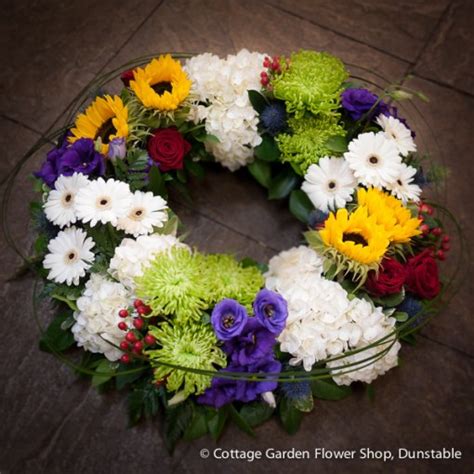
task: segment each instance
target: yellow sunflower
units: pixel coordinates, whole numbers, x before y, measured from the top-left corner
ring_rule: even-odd
[[[191,81],[182,68],[181,64],[175,60],[169,54],[152,60],[145,68],[137,68],[134,72],[134,80],[130,81],[130,86],[144,106],[162,111],[171,111],[176,109],[186,98],[189,94],[191,87]]]
[[[368,215],[368,208],[361,206],[356,209],[353,213],[349,214],[347,209],[339,209],[336,214],[331,213],[326,221],[323,229],[319,231],[320,236],[324,244],[335,249],[346,257],[357,262],[365,265],[378,264],[386,252],[389,245],[389,236],[383,226],[377,224],[375,217]]]
[[[69,137],[69,142],[73,143],[81,138],[88,138],[94,140],[100,138],[102,142],[101,152],[107,156],[109,146],[109,142],[115,138],[125,138],[129,135],[128,118],[128,110],[119,96],[112,96],[106,95],[103,97],[99,97],[82,113],[76,118],[75,127],[70,130],[73,136]]]
[[[405,243],[410,241],[411,237],[421,234],[419,227],[422,220],[412,216],[410,210],[403,205],[402,201],[375,188],[371,188],[367,190],[360,188],[357,193],[358,205],[363,206],[367,208],[370,216],[374,216],[378,224],[382,225],[388,233],[391,242],[396,243]]]

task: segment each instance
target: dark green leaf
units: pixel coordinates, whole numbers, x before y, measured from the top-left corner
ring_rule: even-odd
[[[372,384],[367,384],[366,386],[366,390],[369,400],[373,402],[375,399],[375,392],[374,388]]]
[[[265,108],[268,104],[267,100],[266,99],[259,91],[253,90],[248,90],[248,93],[249,99],[254,109],[260,114]]]
[[[313,205],[306,194],[301,190],[293,190],[290,195],[289,204],[289,208],[292,214],[298,219],[304,223],[308,225],[310,213],[315,209]]]
[[[268,135],[263,135],[262,139],[262,143],[255,148],[254,151],[255,156],[260,160],[271,162],[279,160],[281,153],[276,142],[275,142],[274,138]]]
[[[279,174],[270,182],[268,195],[269,199],[282,199],[288,196],[294,188],[298,185],[299,178],[292,170],[288,169]]]
[[[172,453],[176,444],[183,436],[185,431],[191,422],[193,415],[193,409],[191,400],[187,400],[174,407],[168,407],[165,412],[164,427],[164,438],[165,444],[169,452]]]
[[[103,384],[112,378],[115,374],[114,364],[109,361],[109,360],[105,359],[100,362],[96,368],[95,373],[92,378],[92,386],[96,387]]]
[[[300,426],[304,413],[295,408],[287,398],[282,398],[278,406],[280,418],[283,426],[287,432],[287,433],[291,435],[296,433]]]
[[[184,163],[186,170],[194,176],[200,179],[204,177],[205,176],[205,172],[203,167],[202,167],[200,163],[187,159]]]
[[[69,329],[63,329],[63,324],[71,318],[71,313],[61,313],[51,322],[41,338],[39,344],[40,349],[47,352],[60,352],[72,346],[75,341],[73,335]]]
[[[267,162],[256,159],[253,163],[249,164],[247,168],[252,175],[257,181],[260,184],[266,188],[270,185],[271,177],[271,165]]]
[[[167,191],[164,178],[157,166],[152,166],[149,173],[149,189],[156,195],[161,196],[165,198],[167,197]]]
[[[252,402],[243,406],[240,411],[240,415],[247,423],[252,428],[257,426],[261,424],[270,418],[275,410],[271,406],[266,403]]]
[[[209,432],[214,440],[218,440],[221,435],[226,423],[228,417],[228,413],[225,407],[217,410],[213,409],[209,409],[207,416],[207,427]]]
[[[206,410],[198,406],[194,406],[194,413],[191,422],[186,429],[183,435],[183,439],[186,441],[191,441],[195,439],[199,438],[203,436],[208,432],[208,428],[206,418]]]
[[[121,390],[127,385],[132,383],[141,377],[146,369],[140,362],[139,362],[128,365],[120,365],[116,373],[116,389]],[[122,372],[131,372],[129,373],[122,374]]]
[[[348,148],[348,145],[346,137],[338,135],[334,135],[334,136],[329,137],[325,144],[328,149],[333,152],[338,154],[342,154],[346,152]]]
[[[243,268],[252,267],[252,266],[257,268],[262,272],[260,273],[264,273],[268,271],[268,266],[269,265],[260,263],[251,258],[247,257],[244,257],[240,262],[240,263]]]
[[[394,295],[389,295],[382,297],[372,297],[372,300],[377,304],[382,306],[391,308],[397,306],[402,303],[405,298],[405,293],[403,289],[400,293],[392,294]]]
[[[339,400],[344,398],[351,394],[352,392],[351,388],[347,386],[340,386],[335,383],[332,379],[327,379],[323,380],[315,380],[311,383],[312,391],[313,395],[317,398],[327,400]]]
[[[252,428],[249,424],[239,413],[233,405],[234,404],[227,404],[226,407],[228,413],[234,423],[244,432],[251,436],[255,436],[255,434]]]
[[[314,404],[314,400],[311,391],[307,391],[309,392],[304,396],[302,396],[292,401],[293,406],[298,410],[302,412],[310,412],[313,410]]]

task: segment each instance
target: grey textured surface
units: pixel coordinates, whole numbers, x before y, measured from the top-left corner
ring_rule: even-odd
[[[99,73],[147,53],[162,51],[211,51],[222,55],[245,48],[275,53],[307,48],[326,50],[396,81],[410,71],[415,73],[409,85],[429,95],[430,103],[418,103],[426,123],[412,109],[405,112],[438,162],[443,160],[451,169],[444,200],[459,217],[468,243],[474,239],[473,206],[472,123],[474,119],[472,85],[472,2],[444,0],[407,2],[338,0],[330,2],[317,1],[182,0],[110,2],[44,0],[7,2],[1,19],[3,68],[0,73],[1,181],[21,156],[56,122],[79,89]],[[174,456],[167,456],[156,423],[145,423],[127,430],[124,398],[120,394],[100,395],[53,358],[37,349],[38,332],[29,302],[33,280],[8,281],[20,261],[1,237],[2,270],[0,274],[3,307],[0,352],[2,367],[0,458],[0,473],[166,473],[243,472],[355,472],[472,473],[474,468],[473,399],[474,324],[471,310],[473,286],[469,277],[459,294],[424,331],[416,347],[404,347],[401,354],[403,364],[375,382],[375,401],[360,392],[341,402],[317,402],[314,411],[305,418],[300,432],[290,438],[274,420],[259,428],[255,440],[230,427],[217,446],[226,449],[358,449],[425,449],[454,448],[463,450],[462,461],[323,461],[221,461],[200,459],[200,449],[217,447],[209,438],[178,446]],[[206,251],[229,252],[265,261],[277,251],[299,243],[301,229],[281,204],[267,201],[261,189],[244,174],[213,170],[204,181],[192,184],[193,204],[176,199],[174,207],[191,232],[188,240]],[[9,215],[17,247],[26,252],[33,237],[28,227],[26,202],[31,193],[27,175],[45,156],[39,152],[17,182]],[[48,308],[40,308],[39,320],[47,320]],[[454,258],[445,266],[453,267]]]

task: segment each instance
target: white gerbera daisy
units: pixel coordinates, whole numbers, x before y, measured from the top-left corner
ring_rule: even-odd
[[[376,121],[384,131],[385,136],[393,142],[402,156],[406,156],[410,152],[416,151],[416,145],[411,134],[411,131],[399,120],[391,116],[386,116],[382,114],[377,117]]]
[[[343,154],[359,183],[367,186],[382,187],[386,187],[393,183],[397,178],[401,164],[401,158],[395,145],[392,141],[386,138],[383,132],[377,133],[370,132],[361,134],[348,144],[349,151]]]
[[[46,201],[43,206],[45,213],[47,219],[54,224],[63,227],[75,223],[77,218],[75,207],[75,198],[79,190],[86,186],[89,182],[88,178],[82,174],[76,172],[71,176],[59,176],[55,183],[55,189],[51,190]]]
[[[132,201],[132,195],[128,184],[112,179],[105,181],[102,177],[94,181],[90,181],[88,185],[80,190],[76,197],[76,207],[77,217],[84,222],[89,222],[92,228],[99,222],[104,224],[109,222],[115,226],[120,218],[125,216],[130,208]]]
[[[162,227],[167,220],[167,203],[161,196],[155,196],[150,192],[145,192],[137,191],[133,194],[132,203],[126,215],[118,220],[117,228],[123,230],[129,234],[133,234],[136,238],[140,235],[152,233],[154,227]]]
[[[317,165],[313,164],[308,168],[302,188],[316,208],[324,212],[338,208],[345,207],[346,203],[352,200],[352,195],[357,182],[346,160],[342,158],[324,157],[319,160]]]
[[[58,283],[64,283],[78,285],[81,277],[85,276],[87,268],[89,269],[94,259],[94,255],[91,250],[95,245],[92,239],[88,237],[86,232],[75,227],[71,227],[59,232],[57,236],[49,242],[48,247],[49,253],[45,257],[43,263],[44,268],[50,270],[47,278]]]
[[[417,171],[414,167],[408,166],[403,163],[399,170],[399,173],[395,181],[389,186],[386,188],[395,196],[401,200],[405,204],[409,201],[419,202],[421,189],[418,185],[413,184],[414,177]]]

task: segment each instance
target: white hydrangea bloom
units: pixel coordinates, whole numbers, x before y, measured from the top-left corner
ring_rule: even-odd
[[[340,355],[349,350],[367,345],[386,335],[388,327],[393,327],[395,320],[386,316],[380,307],[375,307],[368,301],[356,298],[351,299],[339,283],[325,279],[322,275],[322,258],[313,250],[303,246],[280,253],[270,261],[269,270],[265,276],[267,288],[277,291],[288,301],[288,316],[285,328],[278,338],[282,352],[287,352],[294,356],[290,360],[290,365],[298,365],[302,363],[305,370],[309,371],[315,363],[328,357]],[[361,376],[357,370],[352,376],[352,380],[359,380],[358,376],[369,378],[369,371],[374,378],[395,365],[397,352],[400,346],[398,344],[387,356],[368,367]],[[370,355],[370,351],[364,352],[366,358]]]
[[[124,332],[118,329],[118,322],[125,320],[117,315],[120,310],[129,306],[132,297],[129,291],[119,283],[111,281],[101,274],[92,274],[90,279],[86,284],[83,294],[77,301],[78,310],[74,314],[75,323],[71,330],[78,345],[88,351],[95,353],[102,353],[111,361],[116,361],[121,357],[122,351],[113,346],[119,345],[124,336]]]
[[[175,237],[171,235],[152,234],[141,236],[136,239],[128,238],[123,239],[121,243],[115,250],[114,255],[109,264],[109,273],[129,289],[134,290],[135,286],[134,281],[135,277],[143,275],[143,270],[149,263],[153,256],[161,252],[166,251],[176,246],[188,247],[182,243]]]
[[[244,49],[235,55],[228,55],[226,59],[221,59],[214,55],[207,53],[193,57],[186,62],[185,69],[193,83],[192,93],[198,98],[189,115],[195,121],[205,120],[206,132],[215,136],[219,139],[218,143],[206,143],[206,149],[224,166],[233,171],[249,163],[253,158],[253,149],[261,143],[261,138],[257,129],[259,119],[248,98],[248,90],[259,90],[261,86],[260,79],[264,54],[250,52]],[[203,102],[209,104],[204,107]]]

